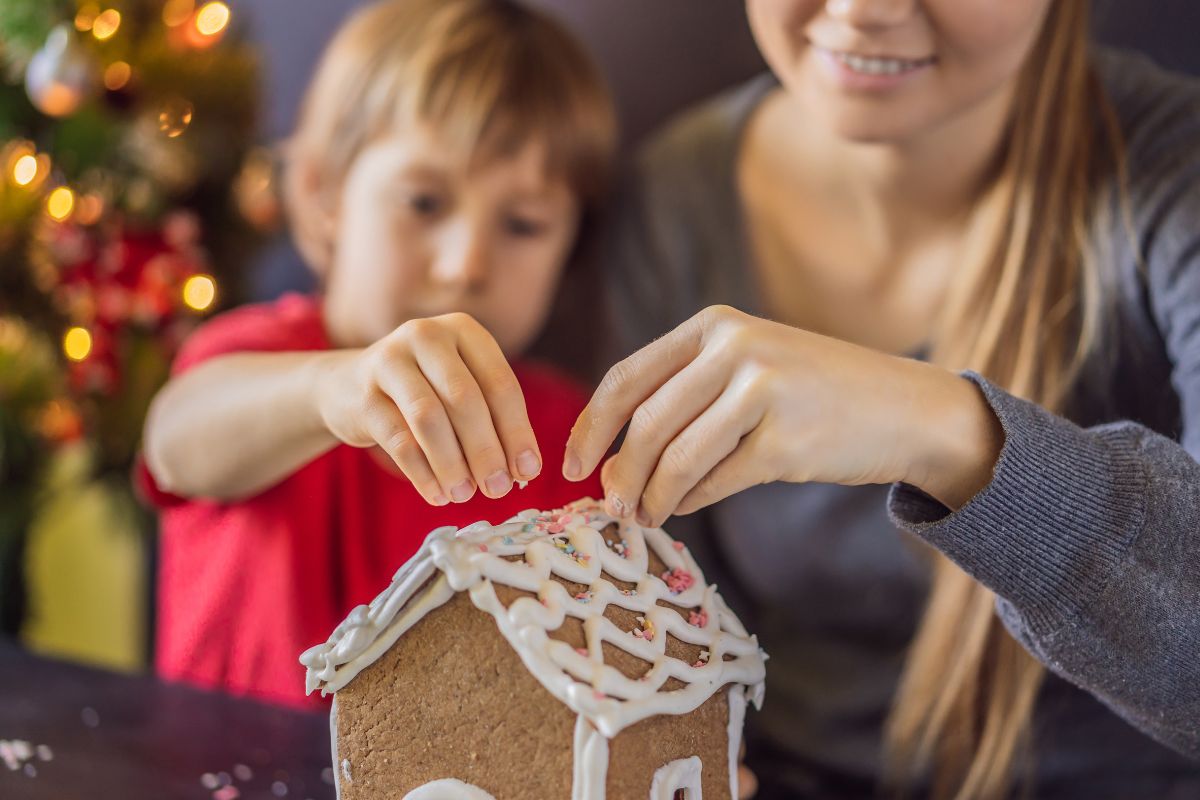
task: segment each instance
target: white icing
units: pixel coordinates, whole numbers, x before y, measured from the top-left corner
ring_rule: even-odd
[[[605,800],[607,772],[609,757],[607,739],[581,714],[577,719],[574,734],[574,756],[572,794],[572,800]]]
[[[338,761],[337,728],[336,724],[337,714],[337,697],[335,696],[331,704],[330,715],[330,727],[331,743],[332,763],[337,765]],[[335,796],[336,800],[341,800],[341,794],[340,775],[338,771],[334,769],[333,774],[335,789]]]
[[[495,800],[492,794],[476,786],[468,784],[456,779],[440,779],[424,785],[413,790],[405,795],[404,800]]]
[[[738,790],[739,766],[739,753],[746,708],[746,699],[743,685],[734,684],[728,691],[729,713],[729,719],[727,729],[729,777],[730,787],[730,797],[736,800],[739,796]]]
[[[321,688],[322,695],[337,691],[383,654],[409,629],[430,611],[448,601],[455,593],[443,577],[439,577],[418,599],[408,602],[437,571],[431,559],[421,557],[430,541],[440,533],[454,533],[454,527],[438,528],[430,534],[418,555],[403,566],[396,574],[391,585],[367,606],[360,605],[337,627],[327,642],[309,649],[300,655],[300,663],[306,666],[306,694]]]
[[[654,774],[650,789],[649,800],[674,800],[675,794],[678,790],[686,790],[685,800],[702,800],[702,786],[701,782],[702,762],[698,755],[683,759],[677,759],[659,768]]]

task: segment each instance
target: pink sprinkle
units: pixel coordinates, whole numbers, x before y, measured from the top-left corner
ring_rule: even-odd
[[[478,549],[482,552],[488,552],[488,546],[485,544],[480,544]]]
[[[700,627],[702,628],[707,626],[708,618],[706,612],[702,610],[698,612],[694,610],[689,612],[688,622],[693,626]]]
[[[684,551],[685,547],[684,543],[680,541],[673,541],[672,545],[676,551]]]
[[[606,699],[606,695],[602,692],[598,690],[594,690],[594,698],[597,700],[601,700]]]
[[[546,529],[550,533],[555,534],[562,533],[565,529],[566,525],[571,519],[571,514],[563,514],[556,517],[548,524]]]
[[[579,655],[586,657],[590,654],[586,648],[577,648],[576,651]]]
[[[700,668],[706,665],[706,662],[702,660],[698,660],[693,664],[691,665],[695,668]]]
[[[672,594],[678,594],[694,586],[695,580],[691,573],[681,568],[676,568],[668,572],[663,573],[662,579],[668,586]]]

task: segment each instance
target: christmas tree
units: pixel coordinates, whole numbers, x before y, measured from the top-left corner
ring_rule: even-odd
[[[257,65],[254,51],[238,38],[230,7],[223,2],[116,0],[100,3],[65,0],[5,0],[0,6],[0,54],[6,77],[0,88],[0,333],[0,468],[7,506],[26,510],[0,518],[0,628],[11,629],[19,543],[35,497],[44,453],[63,440],[83,441],[91,450],[95,473],[127,484],[149,399],[162,383],[179,343],[205,313],[236,301],[259,228],[275,218],[272,159],[253,145],[257,100]]]

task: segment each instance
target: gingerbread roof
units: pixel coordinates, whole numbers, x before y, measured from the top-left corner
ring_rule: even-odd
[[[756,707],[762,704],[765,655],[703,575],[687,549],[659,528],[647,528],[608,516],[590,497],[553,512],[525,511],[499,526],[481,522],[459,529],[444,527],[432,531],[417,554],[396,573],[390,586],[368,605],[356,607],[325,643],[307,650],[299,659],[307,668],[306,691],[336,692],[389,649],[426,614],[460,592],[468,592],[472,603],[494,618],[500,631],[545,690],[589,721],[607,738],[641,719],[660,714],[688,714],[729,683],[745,685]],[[650,665],[638,678],[611,664],[613,653],[625,653]],[[582,624],[584,647],[575,647],[555,635],[572,618]],[[611,618],[629,616],[636,613],[636,627],[622,630]]]

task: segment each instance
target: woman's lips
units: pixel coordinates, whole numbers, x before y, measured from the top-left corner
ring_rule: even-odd
[[[894,88],[906,82],[914,76],[923,72],[936,63],[936,57],[906,58],[891,56],[878,56],[831,49],[813,45],[813,49],[826,70],[839,85],[849,88],[880,90]]]

